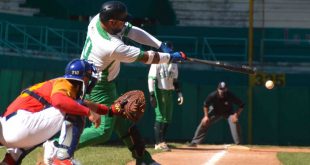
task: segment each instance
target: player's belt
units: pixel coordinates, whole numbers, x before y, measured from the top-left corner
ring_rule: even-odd
[[[6,122],[8,119],[9,121],[9,119],[17,114],[17,112],[14,112],[10,114],[5,117]]]
[[[28,94],[39,101],[41,103],[44,105],[44,109],[45,108],[51,107],[51,104],[45,99],[41,96],[35,93],[34,92],[27,89],[22,92],[23,93],[27,93]]]

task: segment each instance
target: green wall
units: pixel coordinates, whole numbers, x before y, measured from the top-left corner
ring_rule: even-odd
[[[0,83],[1,81],[0,90],[0,111],[3,112],[10,102],[14,100],[16,96],[18,96],[22,89],[26,88],[31,85],[51,78],[61,76],[63,75],[66,62],[64,61],[49,60],[28,58],[9,56],[4,56],[0,55]]]
[[[40,13],[36,15],[46,17],[61,19],[72,19],[76,17],[80,16],[84,17],[85,21],[89,21],[86,19],[90,16],[95,16],[100,10],[102,4],[109,0],[57,0],[51,1],[31,0],[27,0],[27,3],[23,6],[27,6],[40,9]],[[136,19],[140,19],[142,20],[146,18],[153,20],[156,20],[156,23],[160,23],[162,25],[176,25],[176,16],[174,11],[169,0],[119,0],[126,4],[129,13]]]
[[[310,95],[309,74],[293,74],[285,73],[285,85],[281,87],[276,86],[273,90],[268,90],[261,86],[255,86],[253,90],[253,107],[252,129],[253,144],[297,145],[303,146],[310,145],[310,120],[308,119],[310,115]],[[216,70],[208,68],[194,68],[190,65],[184,64],[180,66],[180,80],[185,101],[183,106],[178,106],[175,100],[175,106],[173,120],[168,132],[168,138],[171,140],[178,140],[187,141],[191,139],[199,122],[203,114],[202,105],[205,98],[210,92],[214,90],[219,81],[226,81],[233,92],[247,103],[248,78],[247,75],[220,70]],[[24,88],[34,83],[40,82],[50,78],[62,76],[67,62],[61,61],[4,56],[0,56],[0,110],[3,111],[8,105],[20,92]],[[147,90],[147,75],[149,67],[140,63],[135,65],[123,65],[119,76],[116,81],[119,87],[119,93],[123,93],[132,89],[139,89],[145,91],[147,102],[149,98]],[[232,141],[227,123],[224,120],[211,128],[205,143],[232,143]],[[153,142],[153,133],[154,111],[148,103],[146,112],[143,118],[138,124],[148,142]],[[248,105],[246,105],[240,119],[243,132],[243,138],[247,144],[248,134]]]

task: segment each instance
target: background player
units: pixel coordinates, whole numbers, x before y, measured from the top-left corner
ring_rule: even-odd
[[[183,102],[183,97],[179,85],[177,78],[178,78],[178,68],[177,64],[169,63],[171,64],[152,64],[149,71],[148,78],[148,87],[150,95],[150,101],[153,108],[155,108],[155,121],[154,125],[155,145],[155,150],[171,151],[166,142],[166,137],[167,129],[172,120],[173,108],[173,92],[176,91],[178,95],[178,103],[180,106]],[[172,47],[172,43],[167,42],[167,44],[170,49],[164,50],[166,52],[172,52]]]
[[[244,103],[230,91],[229,91],[225,82],[220,82],[218,85],[217,90],[209,94],[204,102],[204,106],[203,108],[204,112],[204,116],[201,121],[201,122],[197,128],[194,136],[191,141],[189,145],[191,147],[195,147],[199,144],[202,143],[207,133],[208,128],[213,124],[217,122],[222,119],[227,119],[229,124],[232,136],[235,144],[241,144],[241,130],[240,125],[238,121],[238,117],[239,117],[244,107]],[[238,108],[235,112],[233,109],[233,104],[237,105]]]

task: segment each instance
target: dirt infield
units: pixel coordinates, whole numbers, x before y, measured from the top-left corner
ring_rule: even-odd
[[[262,147],[249,147],[245,146],[225,145],[199,145],[198,147],[192,148],[184,146],[177,148],[172,149],[172,152],[164,152],[153,155],[153,158],[157,161],[162,165],[217,165],[215,164],[224,165],[277,165],[281,164],[276,156],[277,152],[310,152],[310,148],[296,148],[288,147],[290,148],[278,147],[270,147],[266,146]],[[130,165],[134,165],[134,161],[127,164]]]

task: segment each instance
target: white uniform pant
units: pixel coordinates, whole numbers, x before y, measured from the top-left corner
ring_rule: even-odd
[[[54,135],[60,131],[65,117],[65,113],[63,113],[57,109],[53,107],[48,108],[43,110],[39,112],[33,113],[23,110],[18,110],[16,114],[9,118],[5,117],[1,118],[0,138],[0,142],[5,146],[9,148],[30,148],[42,143],[54,136]]]

